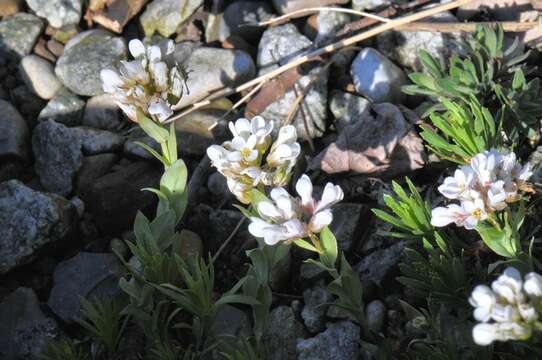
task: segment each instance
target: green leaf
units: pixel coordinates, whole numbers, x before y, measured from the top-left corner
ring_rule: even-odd
[[[334,268],[338,255],[338,248],[337,241],[334,235],[327,225],[320,233],[320,244],[324,253],[319,254],[323,263],[330,268]]]
[[[319,253],[321,253],[318,249],[307,241],[302,239],[297,239],[293,241],[294,243],[295,244],[301,248],[314,252]]]
[[[252,297],[244,295],[235,294],[231,294],[229,295],[223,295],[215,304],[216,306],[220,306],[222,305],[235,303],[239,304],[252,305],[258,305],[261,303]]]
[[[153,121],[145,116],[142,112],[138,111],[137,115],[137,119],[140,126],[144,131],[148,135],[152,138],[159,143],[164,143],[168,140],[169,132]]]

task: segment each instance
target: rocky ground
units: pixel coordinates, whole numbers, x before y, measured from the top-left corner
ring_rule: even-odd
[[[158,145],[124,117],[101,89],[99,71],[127,57],[127,40],[146,37],[169,37],[177,42],[176,57],[189,70],[189,94],[181,100],[180,107],[201,99],[213,90],[237,85],[272,70],[312,48],[321,46],[356,18],[348,14],[325,12],[268,28],[242,25],[269,19],[283,13],[314,6],[335,5],[362,11],[403,10],[406,2],[389,0],[275,0],[271,1],[129,0],[90,1],[74,0],[9,0],[0,2],[0,359],[36,358],[45,342],[70,332],[80,312],[79,297],[89,298],[119,292],[117,281],[123,269],[113,250],[126,257],[128,253],[124,240],[132,239],[131,227],[137,210],[148,212],[155,207],[155,196],[139,189],[157,186],[161,168],[136,142]],[[301,90],[308,89],[301,107],[291,119],[304,141],[304,160],[297,171],[312,170],[323,183],[330,179],[345,188],[346,200],[335,208],[333,228],[342,249],[349,255],[362,279],[369,326],[374,331],[399,340],[418,329],[408,322],[397,299],[406,296],[394,280],[405,243],[379,235],[378,231],[387,229],[368,212],[383,199],[392,177],[408,174],[427,184],[439,175],[422,169],[428,160],[414,126],[419,119],[413,111],[422,100],[404,95],[400,87],[408,83],[407,74],[421,67],[415,53],[422,47],[445,60],[455,50],[459,33],[389,32],[316,64],[303,68],[294,87],[288,86],[277,97],[250,101],[242,111],[223,117],[224,109],[216,108],[196,111],[177,123],[179,149],[190,169],[190,205],[182,227],[191,232],[192,246],[213,254],[234,229],[242,216],[235,208],[223,177],[211,169],[204,152],[209,145],[225,139],[229,119],[258,113],[278,124],[288,119]],[[329,300],[321,270],[303,262],[297,248],[272,280],[276,295],[267,336],[273,359],[357,359],[362,356],[358,344],[360,329],[334,308],[320,305]],[[256,245],[244,225],[216,264],[218,287],[228,289],[244,271],[244,251]],[[430,21],[455,22],[469,18],[511,20],[538,14],[529,0],[504,13],[490,1],[480,1],[489,7],[480,13],[474,5],[437,16]],[[248,314],[234,307],[224,307],[215,325],[236,336],[245,332],[249,322]],[[535,49],[530,61],[540,59]],[[532,47],[536,34],[528,38]]]

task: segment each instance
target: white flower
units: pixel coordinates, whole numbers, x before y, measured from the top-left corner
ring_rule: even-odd
[[[496,170],[500,160],[499,153],[492,151],[486,151],[483,153],[477,154],[471,159],[470,164],[476,176],[479,183],[482,187],[487,187],[495,180],[496,176]]]
[[[542,297],[542,276],[536,273],[532,272],[528,273],[525,277],[525,281],[523,285],[523,287],[526,293],[532,298],[538,298]]]
[[[291,125],[280,128],[276,141],[273,144],[267,157],[267,163],[273,167],[278,165],[282,163],[295,161],[300,153],[300,145],[296,142],[297,138],[297,135],[295,127]]]
[[[100,72],[104,92],[110,94],[119,106],[131,120],[137,121],[137,111],[141,111],[145,114],[161,122],[165,121],[173,114],[172,107],[179,101],[183,91],[184,77],[178,68],[173,56],[174,50],[174,45],[172,41],[166,41],[161,45],[146,46],[139,40],[131,40],[129,44],[129,50],[134,59],[130,61],[121,61],[117,71],[110,69],[104,69]]]
[[[325,187],[321,200],[317,201],[312,197],[313,187],[311,180],[307,175],[303,175],[296,184],[296,190],[301,198],[297,199],[293,197],[283,188],[279,187],[272,190],[270,194],[271,200],[258,202],[257,210],[260,217],[252,217],[249,232],[255,236],[263,238],[267,244],[273,245],[280,241],[290,241],[307,237],[320,232],[333,221],[331,207],[342,199],[344,195],[340,187],[329,183]]]
[[[523,298],[522,291],[522,280],[520,272],[516,269],[512,267],[509,267],[505,269],[504,273],[497,278],[492,284],[492,289],[498,298],[504,299],[507,303],[512,304],[522,302]]]
[[[479,345],[486,346],[495,341],[524,340],[528,339],[531,335],[532,331],[530,327],[523,326],[519,324],[511,322],[512,323],[498,323],[490,324],[484,323],[475,325],[472,333],[474,341]]]
[[[492,310],[496,303],[496,298],[492,290],[488,286],[484,285],[477,285],[474,289],[469,300],[471,305],[476,308],[474,312],[474,318],[479,321],[486,322],[490,320]]]
[[[463,167],[456,170],[453,177],[449,177],[445,178],[443,184],[438,187],[439,192],[449,199],[468,198],[473,197],[469,193],[471,185],[474,179],[474,173],[470,167]]]
[[[489,345],[500,337],[497,335],[498,328],[498,324],[481,323],[474,326],[472,332],[473,339],[476,344],[483,346]]]
[[[494,210],[504,210],[507,206],[507,201],[508,195],[504,188],[505,183],[501,180],[495,182],[490,184],[489,189],[487,192],[488,204],[489,207]]]
[[[451,204],[446,207],[438,207],[432,210],[431,225],[439,227],[445,226],[451,223],[455,223],[458,226],[463,226],[467,229],[473,229],[477,226],[478,222],[487,219],[487,214],[484,208],[484,202],[480,199],[476,199],[472,201],[463,201],[461,205]]]

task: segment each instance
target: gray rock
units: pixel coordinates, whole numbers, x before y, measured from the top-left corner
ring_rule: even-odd
[[[136,213],[140,210],[147,213],[155,210],[156,196],[148,191],[140,191],[147,186],[157,188],[162,170],[145,161],[140,161],[126,165],[93,181],[91,185],[79,194],[87,206],[88,210],[93,216],[98,227],[109,232],[122,231],[132,226]]]
[[[366,318],[367,323],[369,330],[375,333],[379,333],[383,327],[386,315],[386,307],[382,301],[378,300],[373,300],[367,305],[365,310]]]
[[[197,101],[203,98],[213,91],[225,87],[234,87],[253,78],[255,74],[255,65],[250,55],[243,51],[205,47],[195,48],[192,53],[184,63],[187,69],[191,69],[187,82],[187,86],[190,92],[183,97],[175,107],[180,108]],[[177,52],[175,57],[178,59]]]
[[[218,199],[226,199],[232,196],[227,185],[226,177],[218,172],[213,172],[209,177],[207,181],[207,187],[210,193]]]
[[[331,38],[335,37],[336,33],[343,28],[343,26],[351,21],[351,17],[349,14],[332,11],[320,11],[317,16],[317,34],[314,43],[318,45],[323,44]]]
[[[27,55],[22,60],[20,64],[20,71],[23,79],[28,88],[34,91],[37,95],[43,99],[52,99],[58,91],[62,88],[62,85],[55,75],[53,65],[46,60],[36,55]]]
[[[359,96],[337,90],[333,90],[332,92],[329,106],[332,113],[335,118],[335,126],[340,133],[344,128],[365,117],[370,114],[370,102],[364,98]]]
[[[219,39],[222,41],[226,40],[229,36],[240,36],[250,41],[256,40],[260,36],[264,28],[255,26],[252,24],[268,20],[273,17],[273,8],[268,2],[258,1],[239,1],[231,4],[225,9],[219,25]]]
[[[211,331],[213,335],[218,337],[222,336],[226,337],[225,340],[231,340],[235,341],[236,338],[245,337],[251,335],[251,323],[247,314],[243,311],[231,305],[222,305],[218,310],[211,327]]]
[[[82,161],[82,165],[77,175],[76,182],[76,188],[77,192],[83,192],[90,187],[95,180],[107,174],[114,164],[118,162],[119,158],[118,155],[107,153],[106,154],[102,154],[84,157]]]
[[[348,3],[350,0],[272,0],[273,4],[278,11],[283,14],[307,8],[327,6],[327,5],[344,4]]]
[[[68,128],[49,119],[38,124],[35,129],[32,138],[32,143],[35,160],[35,169],[40,179],[42,186],[48,191],[63,195],[71,194],[73,177],[82,165],[81,139]]]
[[[154,0],[150,3],[149,3],[140,18],[141,25],[146,35],[151,36],[156,32],[165,37],[168,37],[177,31],[180,25],[184,23],[203,3],[203,0]]]
[[[461,33],[440,33],[419,31],[415,32],[389,32],[377,37],[377,46],[378,50],[395,61],[401,66],[411,68],[420,72],[422,68],[419,56],[419,50],[423,49],[427,51],[436,58],[446,62],[449,57],[455,53],[460,52],[459,41],[461,37]],[[432,22],[457,22],[458,20],[449,12],[444,12],[423,21]]]
[[[308,289],[303,292],[303,297],[305,305],[301,313],[301,317],[302,317],[306,327],[310,332],[315,334],[325,329],[325,314],[328,307],[327,303],[331,302],[333,296],[321,285],[317,285],[309,289]]]
[[[38,115],[38,120],[53,120],[56,122],[64,124],[69,126],[80,125],[82,120],[83,110],[86,102],[73,93],[66,89],[62,89],[57,93],[55,97],[51,99]]]
[[[265,330],[263,338],[264,345],[267,350],[268,360],[296,360],[296,339],[304,336],[305,332],[301,323],[297,320],[291,307],[285,306],[279,306],[272,310],[269,316],[269,323]]]
[[[31,14],[21,12],[11,16],[7,17],[0,22],[0,54],[2,54],[14,58],[18,58],[29,54],[32,50],[44,27],[42,20],[36,16]]]
[[[71,132],[80,139],[83,152],[87,155],[93,155],[110,152],[113,152],[122,148],[125,140],[119,135],[113,132],[105,130],[101,130],[82,126],[78,127],[70,128]]]
[[[74,207],[69,201],[57,195],[41,193],[33,190],[17,180],[10,180],[0,184],[0,226],[2,230],[0,234],[0,274],[6,273],[15,267],[33,261],[35,251],[48,244],[59,242],[67,238],[75,228],[77,215]]]
[[[372,10],[383,7],[391,5],[393,1],[391,0],[352,0],[352,6],[353,10],[359,11]]]
[[[124,270],[122,265],[115,255],[95,253],[80,252],[75,256],[58,264],[53,275],[54,281],[54,285],[47,303],[54,313],[67,323],[71,323],[80,318],[81,313],[80,297],[84,298],[90,301],[101,298],[114,296],[119,293],[118,281]]]
[[[100,129],[109,130],[113,130],[118,128],[122,124],[122,120],[118,106],[110,96],[106,94],[95,96],[89,99],[86,104],[83,117],[82,124],[88,126]]]
[[[89,30],[79,34],[71,39],[64,48],[64,52],[57,62],[55,69],[55,73],[65,86],[78,95],[91,96],[97,95],[103,93],[102,88],[102,83],[100,77],[100,71],[105,68],[116,66],[119,61],[126,58],[126,44],[123,38],[114,36],[109,32],[102,30]]]
[[[29,7],[39,16],[46,19],[53,28],[60,28],[66,25],[78,24],[81,18],[83,5],[83,0],[26,0]]]
[[[330,227],[336,238],[340,249],[346,252],[350,251],[356,244],[357,240],[361,238],[360,229],[359,229],[362,224],[361,220],[367,212],[366,206],[362,204],[350,203],[341,203],[333,206],[333,221]]]
[[[292,23],[279,26],[271,27],[265,31],[259,45],[257,61],[261,68],[260,73],[266,73],[277,68],[277,62],[283,64],[303,54],[313,44],[310,40],[299,32]],[[303,112],[307,118],[307,130],[304,123],[302,112],[298,111],[292,122],[301,138],[308,139],[322,136],[326,126],[327,98],[327,83],[328,75],[326,71],[315,81],[305,97],[302,106]],[[285,94],[282,98],[269,105],[260,115],[269,120],[274,121],[276,130],[287,117],[297,98],[296,92],[292,89]],[[314,67],[307,75],[303,76],[297,81],[296,86],[298,93],[311,82],[312,77],[321,72],[321,67]]]
[[[379,286],[386,277],[397,265],[402,256],[405,243],[401,241],[387,248],[375,251],[372,253],[366,256],[355,266],[355,270],[359,273],[362,280],[370,280]]]
[[[359,347],[360,334],[360,330],[358,326],[349,321],[343,321],[336,323],[328,323],[327,330],[312,338],[297,341],[297,346],[298,360],[355,360],[359,359],[360,345]]]
[[[375,49],[371,48],[365,48],[358,53],[351,66],[351,74],[353,78],[355,88],[358,93],[377,103],[386,102],[390,102],[401,103],[405,97],[401,90],[402,86],[407,84],[407,80],[403,71]]]
[[[27,124],[15,107],[8,102],[0,99],[0,156],[14,156],[24,160],[28,158],[29,148],[29,130]]]
[[[32,360],[40,359],[41,354],[46,344],[50,341],[54,340],[59,337],[60,331],[55,320],[44,315],[40,308],[40,304],[34,291],[30,288],[20,287],[8,295],[0,305],[0,343],[0,358],[7,360],[27,359]]]
[[[301,283],[304,284],[309,284],[322,277],[327,272],[319,266],[314,264],[302,262],[300,266],[300,273]]]
[[[226,139],[227,131],[227,119],[222,119],[223,111],[210,109],[193,112],[182,119],[182,121],[177,122],[176,127],[178,150],[182,156],[193,156],[200,157],[205,154],[207,148],[214,143],[219,143]],[[142,142],[157,150],[160,148],[159,144],[147,135],[142,130],[133,130],[125,144],[124,149],[125,153],[136,156],[149,159],[155,159],[147,151],[135,143]]]

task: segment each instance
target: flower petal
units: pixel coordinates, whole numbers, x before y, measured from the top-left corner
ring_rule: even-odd
[[[311,179],[305,174],[303,174],[296,183],[295,187],[297,192],[301,198],[301,202],[303,207],[308,207],[308,206],[312,207],[313,201],[312,195],[313,191],[313,187]]]

